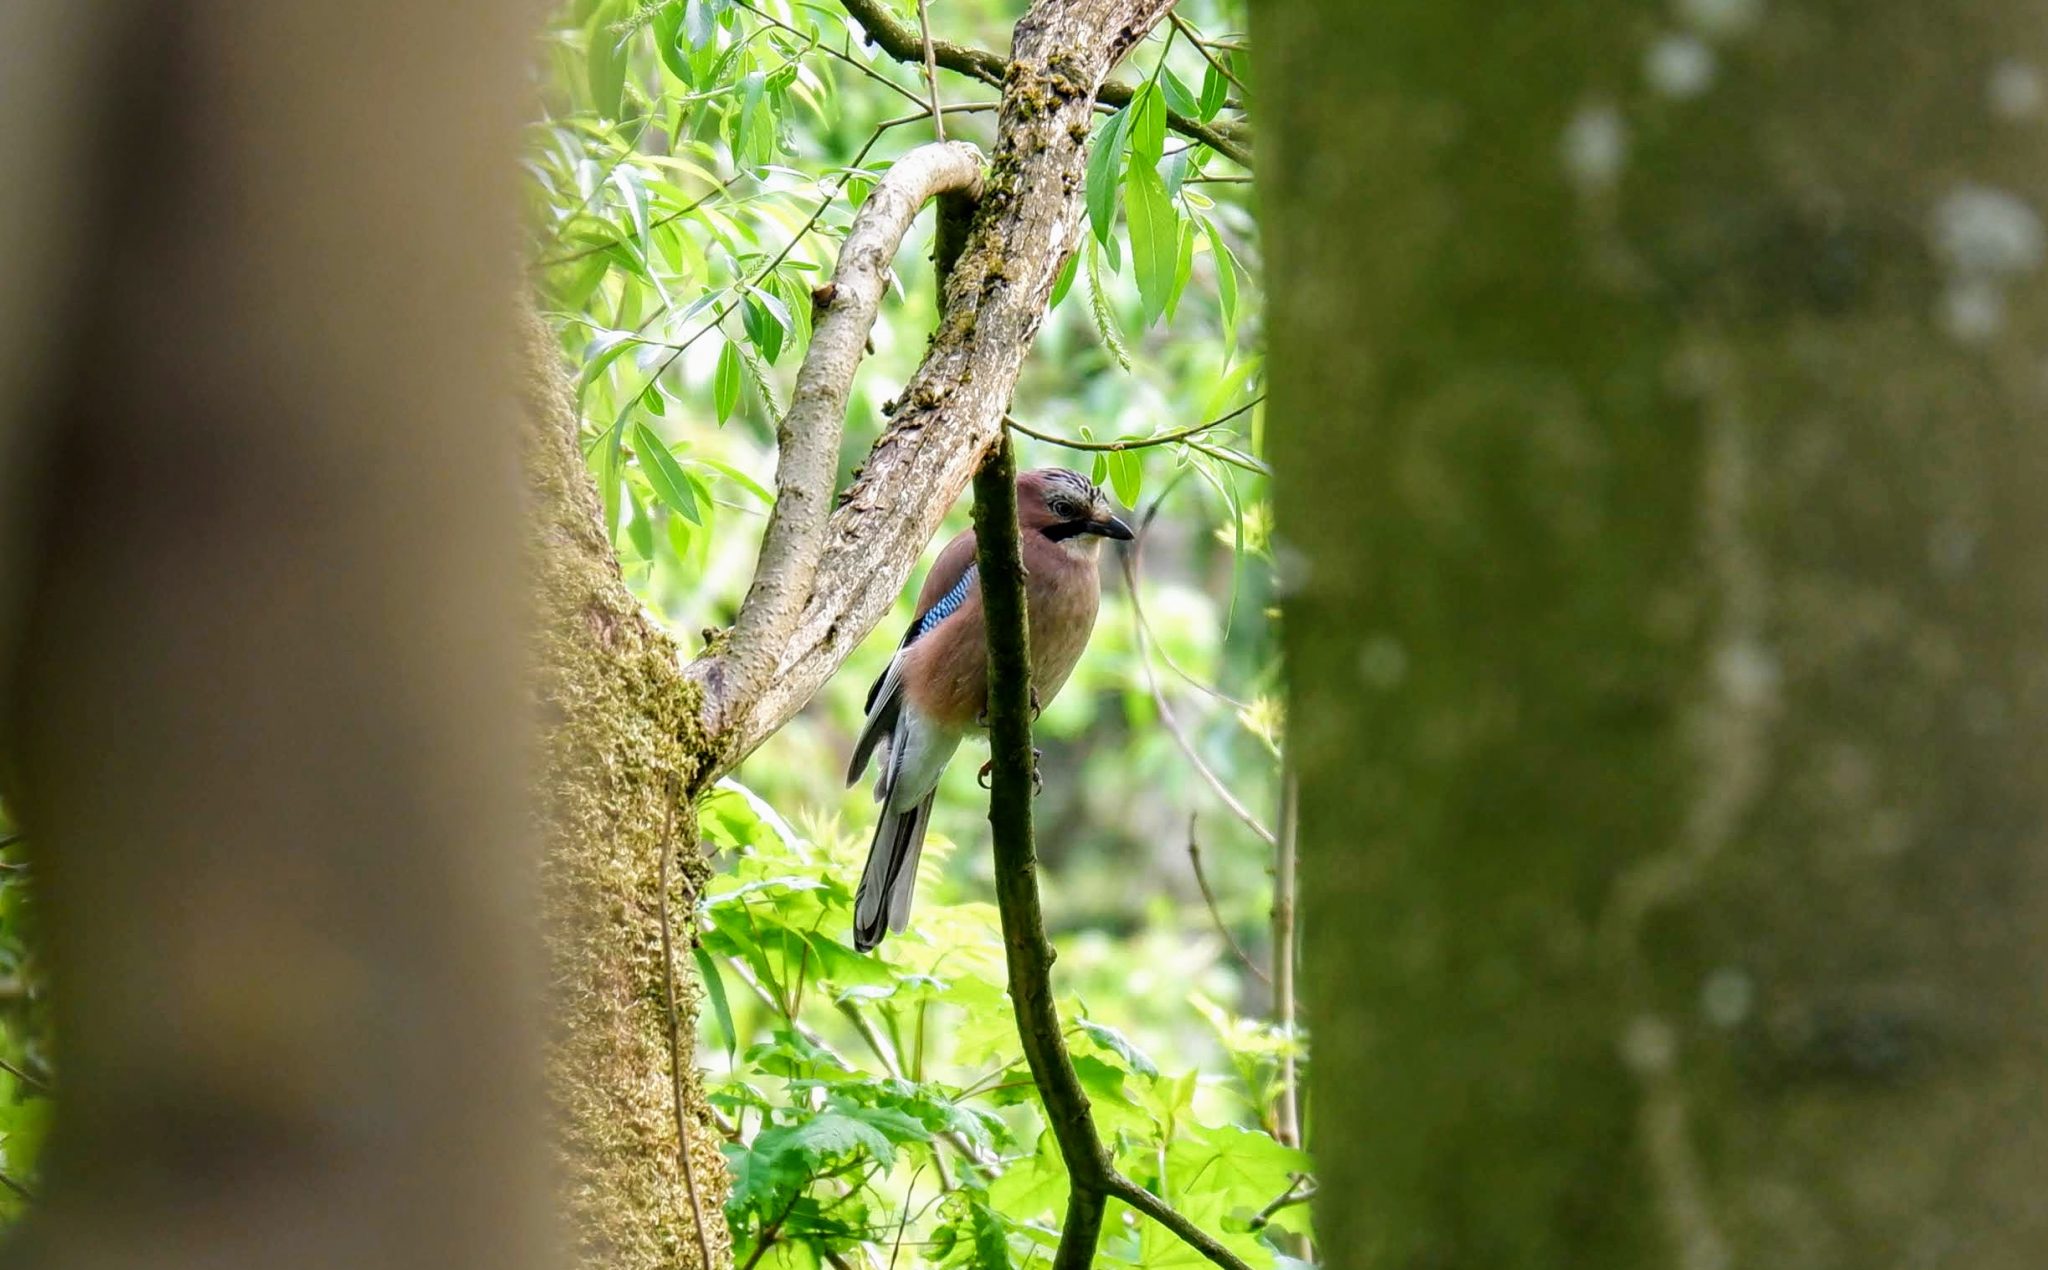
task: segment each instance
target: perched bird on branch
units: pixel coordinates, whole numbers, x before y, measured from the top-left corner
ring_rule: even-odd
[[[916,616],[887,668],[869,692],[865,721],[853,751],[847,783],[858,782],[878,746],[882,751],[876,797],[882,812],[857,892],[854,943],[862,952],[876,946],[887,932],[906,929],[918,862],[940,776],[965,734],[986,722],[987,644],[973,530],[954,537],[940,553],[920,592]],[[1017,500],[1028,613],[1034,709],[1050,701],[1072,672],[1091,634],[1099,603],[1098,549],[1101,538],[1132,539],[1132,532],[1092,481],[1066,469],[1037,469],[1018,475]]]

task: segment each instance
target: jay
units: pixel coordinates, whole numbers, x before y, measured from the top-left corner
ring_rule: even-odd
[[[847,784],[857,783],[878,747],[882,750],[876,796],[882,810],[855,899],[854,943],[863,952],[907,926],[918,863],[940,776],[964,736],[985,722],[987,679],[986,629],[977,577],[975,534],[971,528],[955,536],[939,554],[921,589],[914,618],[892,660],[868,693],[865,721],[854,746]],[[1018,475],[1017,502],[1028,617],[1034,710],[1051,699],[1070,675],[1089,639],[1099,606],[1098,550],[1101,538],[1129,540],[1134,536],[1093,482],[1067,469],[1037,469]]]

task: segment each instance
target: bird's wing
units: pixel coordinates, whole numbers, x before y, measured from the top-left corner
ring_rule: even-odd
[[[871,687],[866,700],[866,717],[850,758],[847,780],[848,786],[858,782],[878,744],[895,729],[902,705],[902,671],[906,650],[959,608],[975,586],[975,538],[971,528],[956,535],[938,555],[921,588],[917,613],[888,666]],[[887,797],[887,773],[877,798]]]

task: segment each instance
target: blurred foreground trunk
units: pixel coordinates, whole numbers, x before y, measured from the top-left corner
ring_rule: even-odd
[[[7,522],[0,536],[0,679],[6,782],[30,838],[56,982],[61,1105],[40,1203],[6,1261],[21,1266],[541,1267],[557,1263],[547,1218],[532,922],[535,864],[528,800],[513,283],[518,249],[515,157],[530,29],[523,5],[31,3],[0,6],[0,164],[11,176],[0,287],[0,437]]]
[[[1643,4],[1272,0],[1253,35],[1270,120],[1260,139],[1273,314],[1273,417],[1301,810],[1321,1242],[1335,1267],[2027,1268],[2048,1264],[2048,833],[2048,305],[2041,290],[2048,183],[2048,30],[2023,0]]]

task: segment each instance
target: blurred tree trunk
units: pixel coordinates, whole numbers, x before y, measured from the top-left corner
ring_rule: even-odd
[[[0,447],[9,494],[0,542],[0,764],[30,839],[56,987],[61,1109],[40,1203],[5,1260],[19,1266],[539,1267],[554,1263],[542,1149],[532,899],[537,854],[528,822],[514,316],[506,287],[518,248],[515,163],[530,15],[508,4],[31,3],[0,6],[0,164],[12,177],[0,270]]]
[[[1260,137],[1273,312],[1273,427],[1302,806],[1307,991],[1318,1048],[1309,1108],[1323,1173],[1322,1239],[1334,1265],[1468,1267],[2036,1267],[2048,1263],[2048,1008],[2048,449],[2042,208],[2048,205],[2048,30],[2023,0],[1693,3],[1271,0],[1253,35],[1270,121]]]

